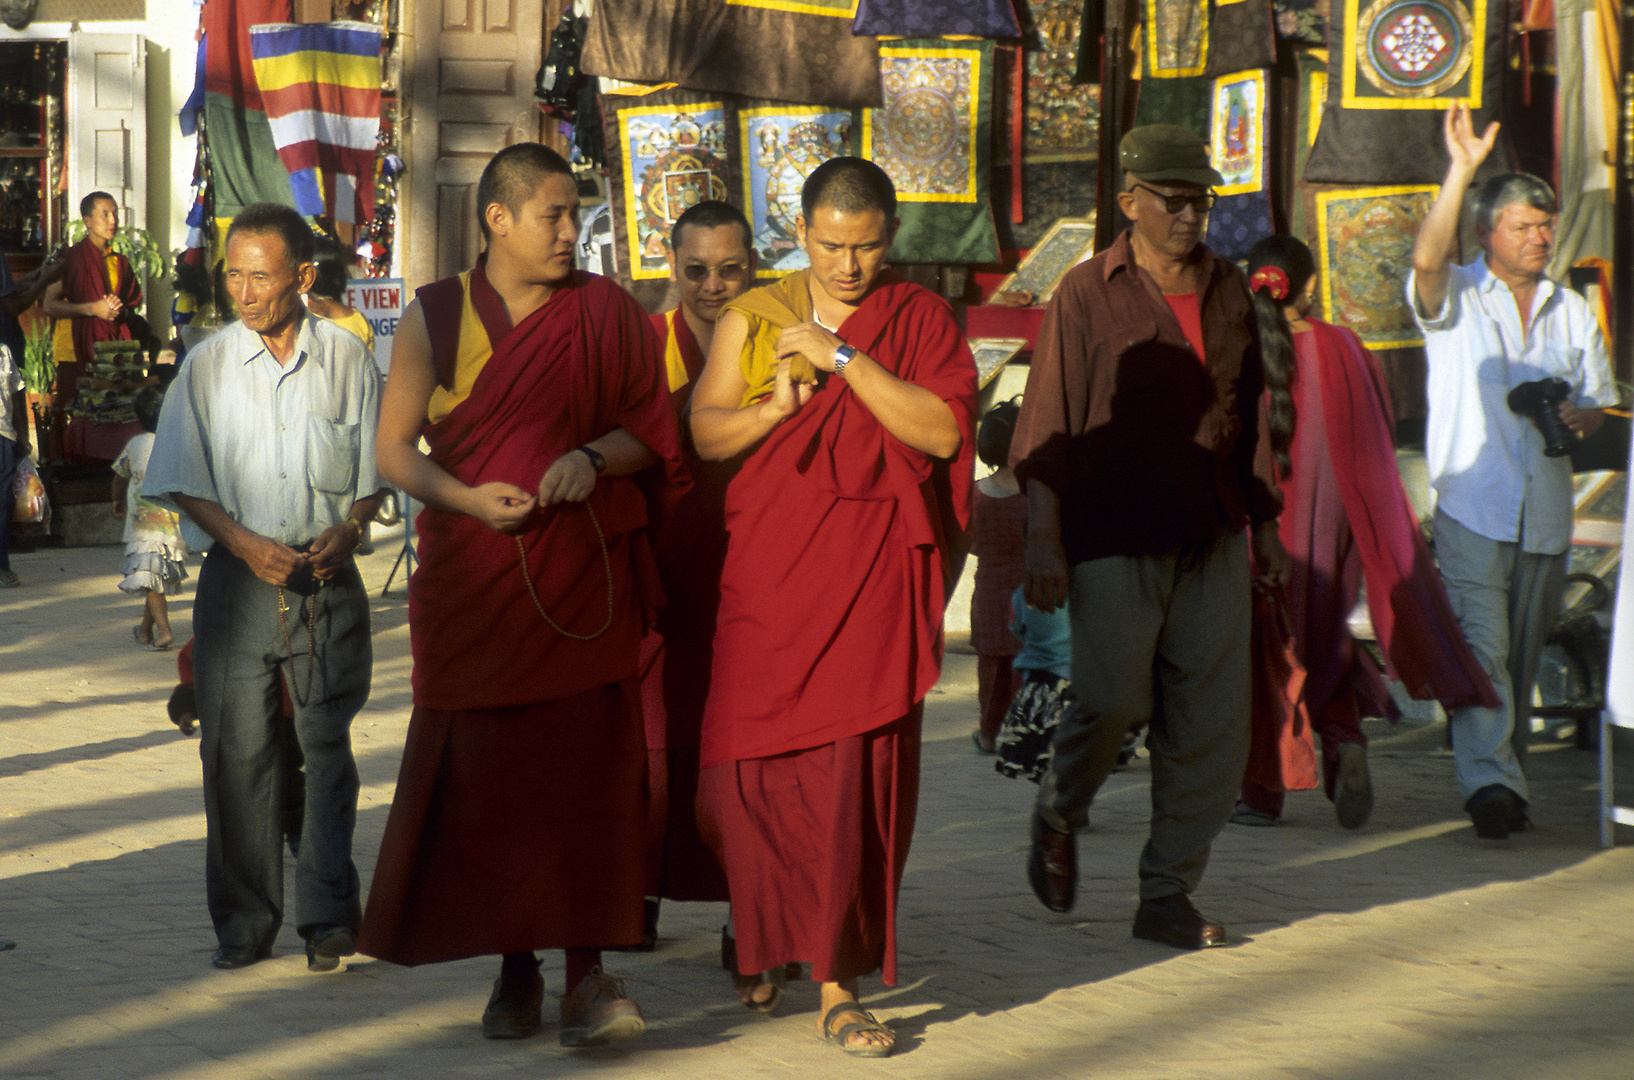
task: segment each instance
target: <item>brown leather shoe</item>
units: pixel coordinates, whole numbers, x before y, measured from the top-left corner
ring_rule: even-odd
[[[1225,928],[1221,925],[1207,922],[1195,908],[1185,894],[1174,894],[1162,898],[1142,900],[1136,912],[1132,932],[1134,937],[1157,942],[1184,949],[1199,949],[1225,944]]]
[[[561,998],[561,1016],[560,1045],[567,1047],[594,1046],[638,1037],[644,1030],[644,1021],[638,1005],[623,992],[623,979],[607,975],[597,965],[571,993]]]
[[[1056,912],[1068,912],[1075,901],[1076,872],[1075,835],[1071,832],[1060,832],[1049,825],[1035,809],[1031,825],[1031,848],[1027,867],[1029,882],[1038,899],[1049,909]]]

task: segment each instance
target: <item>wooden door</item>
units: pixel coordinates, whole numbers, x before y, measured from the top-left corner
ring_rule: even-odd
[[[408,168],[399,216],[400,238],[405,241],[404,274],[411,288],[460,271],[472,265],[481,245],[475,214],[475,192],[480,173],[493,153],[515,142],[540,139],[542,115],[532,97],[534,77],[541,60],[545,8],[559,9],[559,3],[536,0],[414,0],[405,23],[415,29],[406,80]]]
[[[69,34],[69,66],[67,112],[67,162],[70,187],[68,195],[70,217],[77,216],[79,200],[96,189],[110,193],[121,206],[121,224],[146,229],[146,119],[145,54],[142,40],[134,35],[75,33]]]

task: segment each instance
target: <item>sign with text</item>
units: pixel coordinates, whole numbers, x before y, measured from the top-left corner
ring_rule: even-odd
[[[405,305],[403,279],[387,278],[354,278],[349,281],[343,301],[365,316],[375,336],[375,360],[383,374],[389,371],[393,340],[402,309]]]

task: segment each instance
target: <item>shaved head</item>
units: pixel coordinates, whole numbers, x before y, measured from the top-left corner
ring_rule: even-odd
[[[549,177],[559,175],[574,179],[571,167],[561,155],[539,143],[527,142],[509,146],[495,154],[482,173],[477,190],[477,218],[485,241],[490,240],[490,230],[486,220],[488,206],[498,203],[515,215]]]
[[[825,162],[810,173],[801,190],[802,215],[810,222],[819,207],[831,207],[845,214],[863,214],[877,210],[888,223],[895,218],[897,201],[894,185],[887,174],[877,165],[862,158],[838,157]]]

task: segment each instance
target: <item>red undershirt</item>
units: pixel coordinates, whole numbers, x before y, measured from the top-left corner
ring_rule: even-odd
[[[1200,311],[1199,299],[1196,293],[1188,294],[1165,294],[1165,298],[1180,324],[1184,333],[1200,360],[1206,361]]]

